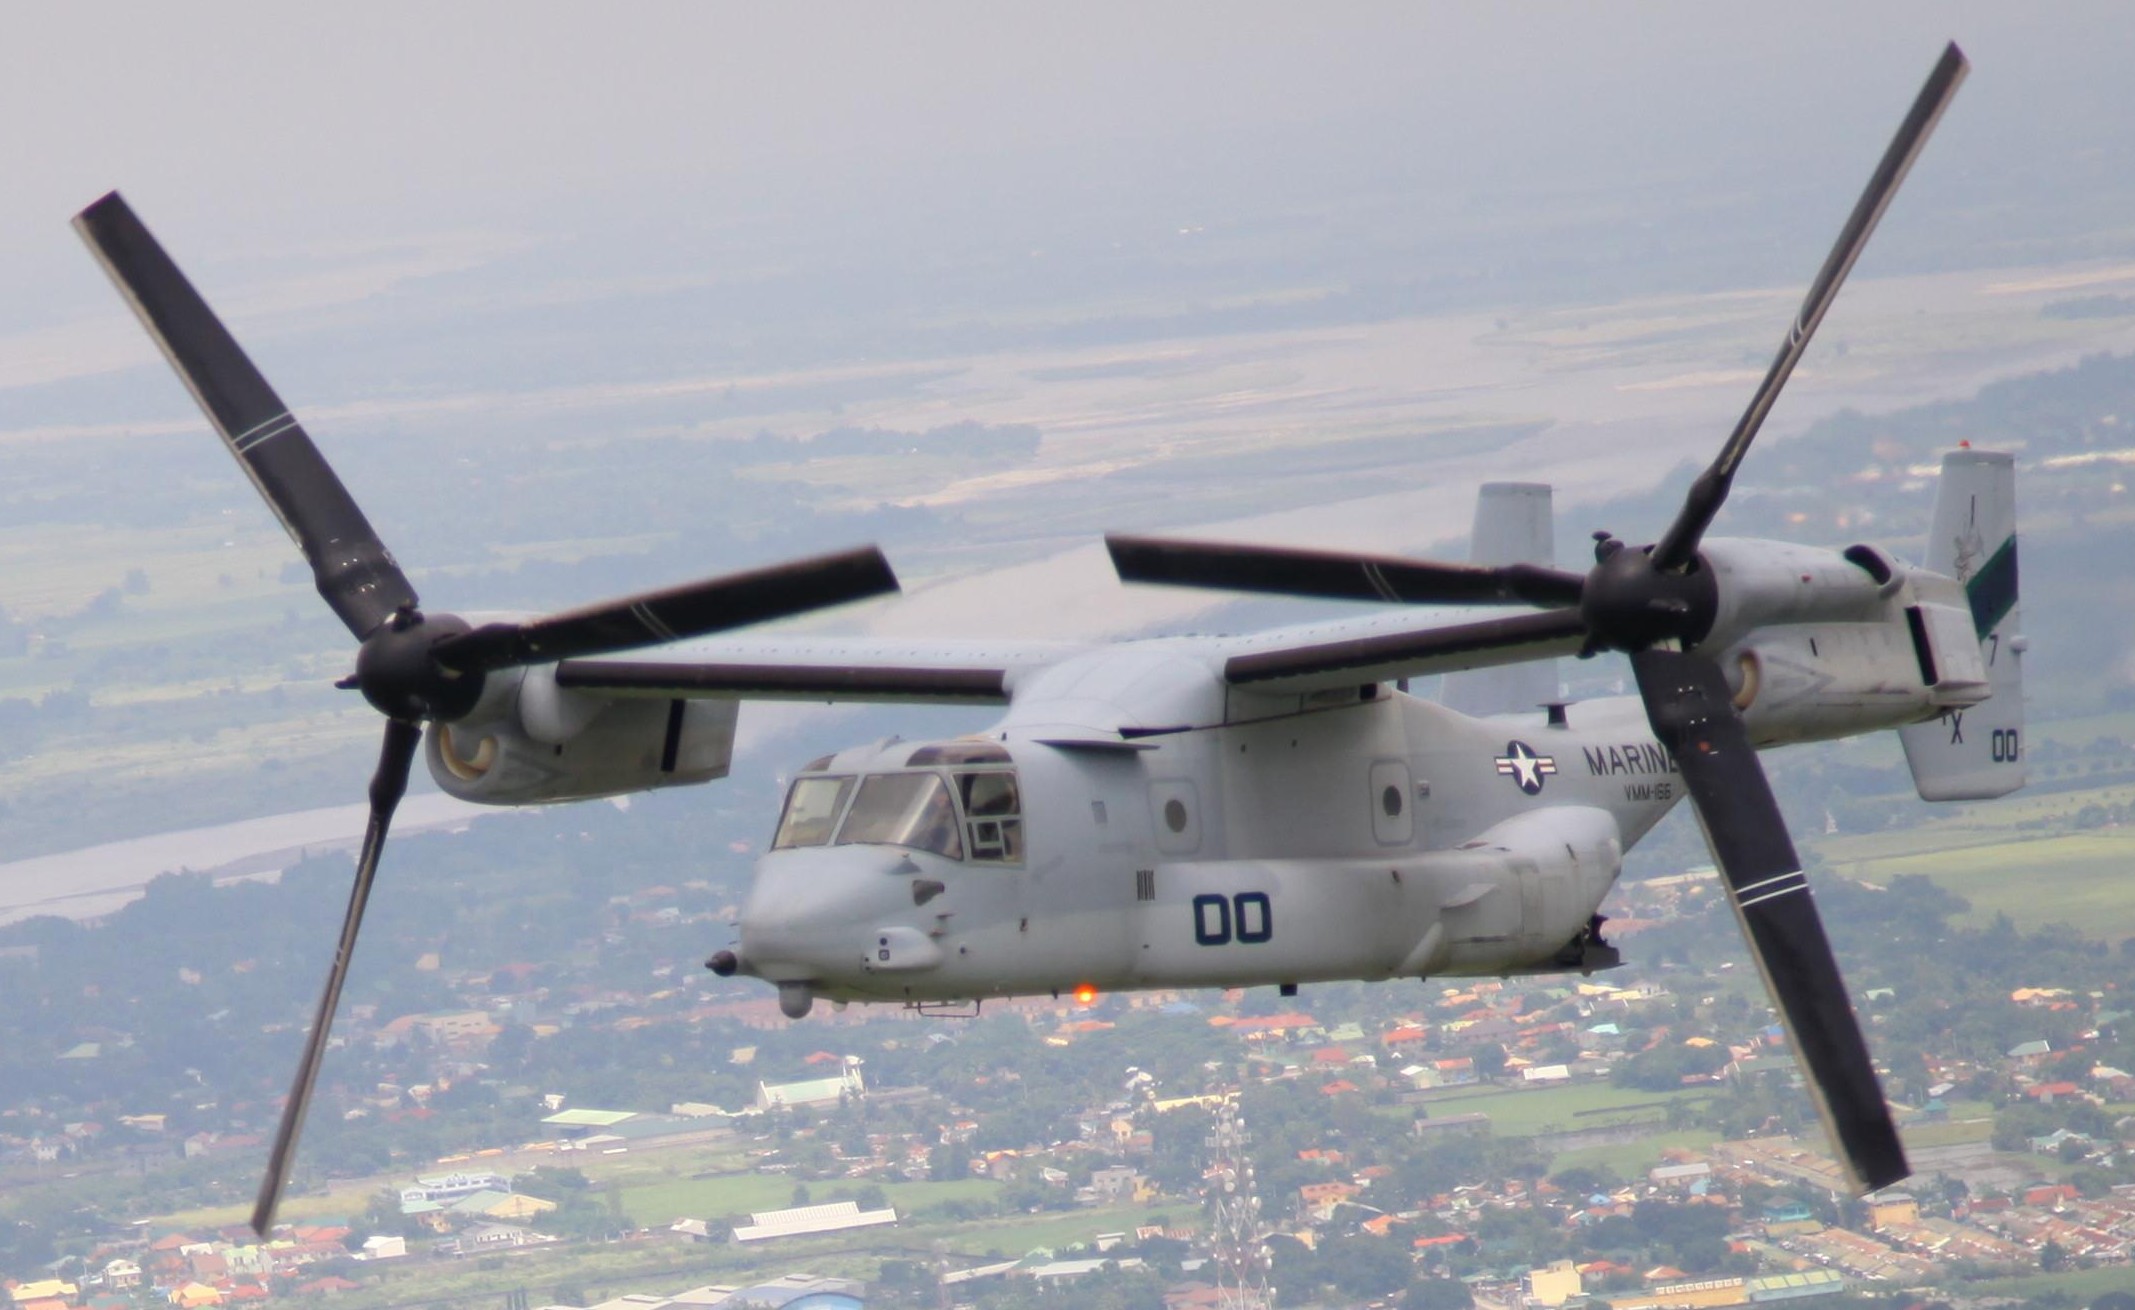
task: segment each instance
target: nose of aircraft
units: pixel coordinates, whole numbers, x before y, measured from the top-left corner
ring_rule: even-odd
[[[773,851],[760,858],[738,922],[740,967],[757,976],[778,983],[820,981],[857,971],[863,949],[875,931],[900,908],[908,912],[913,904],[908,875],[921,871],[911,857],[900,849],[854,845]]]

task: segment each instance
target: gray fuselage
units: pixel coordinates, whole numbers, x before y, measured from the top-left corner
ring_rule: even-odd
[[[765,854],[741,918],[740,955],[750,973],[834,999],[921,1001],[1066,991],[1243,985],[1578,967],[1577,944],[1620,869],[1622,853],[1680,798],[1679,780],[1632,698],[1580,703],[1556,726],[1541,713],[1473,719],[1388,688],[1346,705],[1120,741],[1071,743],[1064,733],[1022,735],[1012,721],[983,736],[1000,758],[987,764],[930,764],[940,747],[897,742],[840,752],[797,779],[857,779],[840,803],[849,810],[866,779],[918,771],[939,775],[942,795],[961,797],[972,774],[1012,774],[1020,835],[1013,858],[983,858],[972,813],[953,845],[907,833],[908,845],[816,836]]]

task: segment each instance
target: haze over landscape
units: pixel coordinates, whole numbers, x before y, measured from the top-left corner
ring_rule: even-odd
[[[595,494],[542,494],[548,451],[680,438],[694,444],[867,425],[914,433],[961,421],[1035,427],[1042,444],[1015,468],[863,464],[811,501],[823,543],[885,536],[917,596],[830,619],[908,635],[1081,635],[1176,623],[1213,601],[1116,587],[1093,544],[1102,529],[1200,526],[1388,550],[1454,537],[1477,481],[1547,471],[1565,505],[1624,492],[1705,451],[1726,428],[1919,68],[1954,28],[1980,67],[1887,221],[1773,425],[1777,436],[1844,405],[1891,409],[2125,344],[2128,319],[2040,319],[2038,306],[2125,281],[2129,91],[2110,69],[2111,5],[2011,16],[1996,9],[1886,8],[1872,25],[1685,5],[1540,14],[1357,8],[1332,21],[1275,7],[1190,11],[840,13],[837,21],[683,5],[608,25],[568,6],[429,12],[388,6],[322,23],[262,6],[200,24],[161,13],[44,15],[1,56],[12,137],[0,225],[0,442],[17,451],[1,604],[23,619],[72,612],[135,566],[232,579],[212,600],[241,604],[247,572],[280,578],[287,550],[63,223],[89,197],[122,185],[298,409],[434,603],[555,606],[589,594],[538,566],[561,554],[639,557],[608,573],[636,586],[773,556],[793,543],[744,527],[718,541],[648,535],[628,478]],[[137,532],[126,476],[155,481],[161,514],[227,511],[229,532],[203,556]],[[106,576],[83,576],[84,543],[35,520],[42,505],[118,548]],[[286,586],[280,596],[322,661],[341,647],[325,615]],[[60,491],[88,461],[111,483],[90,524]],[[455,588],[454,573],[525,561],[515,592]],[[50,664],[16,687],[39,693],[78,676]],[[750,739],[785,718],[752,710]]]
[[[2081,568],[2135,535],[2119,482],[2124,356],[2135,352],[2135,96],[2120,5],[2022,10],[1987,4],[1852,6],[865,7],[380,5],[327,14],[265,4],[28,12],[0,46],[0,242],[0,918],[49,989],[61,929],[16,923],[28,914],[109,915],[165,867],[291,874],[291,889],[164,889],[203,923],[244,895],[306,997],[331,935],[280,918],[304,888],[328,911],[375,748],[376,716],[333,687],[353,652],[283,535],[66,224],[105,190],[121,188],[292,405],[434,609],[540,610],[866,540],[882,542],[907,591],[796,625],[893,637],[1101,638],[1306,621],[1333,609],[1118,585],[1098,540],[1110,528],[1415,553],[1460,551],[1477,484],[1510,477],[1556,484],[1560,557],[1575,566],[1590,528],[1652,532],[1737,417],[1886,136],[1944,40],[1959,39],[1975,68],[1797,373],[1717,531],[1913,544],[1923,532],[1933,452],[1961,438],[2020,451],[2033,716],[2062,775],[2021,809],[1926,813],[1885,740],[1782,755],[1774,774],[1790,814],[1831,824],[1813,859],[1863,879],[1924,872],[1974,902],[1906,901],[1956,934],[2085,922],[2065,973],[2105,979],[2135,933],[2115,846],[2053,855],[2071,913],[2026,903],[1992,872],[2034,836],[2114,842],[2135,684],[2123,583]],[[976,727],[984,712],[746,706],[733,778],[631,807],[549,811],[396,846],[428,888],[378,933],[364,1025],[465,1004],[514,953],[512,909],[579,986],[668,989],[719,1006],[762,999],[701,976],[795,761],[850,740]],[[583,1078],[575,1103],[702,1101],[669,1066],[637,1086],[584,1071],[645,1055],[632,1036],[520,1040],[537,1020],[503,1021],[512,1069],[480,1141],[517,1144],[519,1093]],[[473,1111],[455,1103],[450,1128],[322,1124],[316,1215],[360,1215],[369,1190],[475,1138]],[[296,1022],[234,992],[224,1010],[258,1031],[195,1068],[200,1130],[240,1137],[281,1085]],[[1675,890],[1639,894],[1660,927],[1646,958],[1719,968],[1707,903]],[[1105,1012],[1157,1048],[1182,1025],[1171,1087],[1232,1056],[1192,1018]],[[748,1093],[729,1049],[755,1040],[735,1012],[692,1017],[682,1063]],[[664,1225],[695,1210],[587,1165],[612,1227]],[[1764,1012],[1734,978],[1674,1021],[1725,1045]],[[0,1140],[58,1108],[76,1085],[41,1072],[0,1088]],[[2002,1145],[2019,1084],[1908,1064],[1901,1078],[1962,1086]],[[763,1173],[726,1140],[688,1145],[657,1186]],[[184,1176],[185,1213],[222,1218],[251,1154]],[[1644,875],[1702,862],[1695,831],[1678,815],[1641,856]],[[912,1206],[1001,1199],[920,1159]],[[1339,1019],[1395,1031],[1410,1019],[1383,990],[1352,989]],[[112,1024],[103,1012],[33,1033],[43,1067]],[[881,1077],[931,1078],[892,1037],[854,1026]],[[1579,695],[1620,690],[1620,659],[1564,668]],[[457,924],[442,975],[423,960],[421,912]],[[1015,1018],[971,1045],[1039,1069]],[[1753,1108],[1668,1094],[1701,1131]],[[346,1086],[400,1078],[364,1026],[364,1068]],[[766,1061],[814,1058],[805,1032],[762,1037]],[[1867,795],[1904,808],[1893,835],[1869,831]],[[777,1187],[720,1194],[732,1212],[789,1198]],[[463,827],[458,808],[426,795],[415,818]],[[168,1219],[142,1194],[81,1202]],[[659,938],[642,917],[677,907],[686,927]],[[629,1274],[570,1274],[612,1294]],[[581,823],[582,862],[554,853]]]

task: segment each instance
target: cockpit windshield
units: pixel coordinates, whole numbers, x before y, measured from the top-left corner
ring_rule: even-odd
[[[815,772],[831,761],[817,761],[791,784],[771,849],[829,845],[882,844],[930,851],[947,858],[999,865],[1020,865],[1024,859],[1023,815],[1016,771],[991,766],[1002,762],[992,754],[976,760],[978,769],[963,760],[964,743],[954,743],[959,753],[952,764],[963,763],[948,776],[927,769],[852,776],[821,776]],[[941,747],[921,748],[931,763]],[[979,745],[1005,757],[997,746]]]
[[[837,844],[889,844],[927,850],[960,861],[964,853],[959,824],[947,785],[936,773],[875,774],[864,778],[836,838]]]
[[[824,845],[829,842],[836,819],[853,787],[854,779],[849,777],[802,777],[792,785],[773,843],[773,849]]]

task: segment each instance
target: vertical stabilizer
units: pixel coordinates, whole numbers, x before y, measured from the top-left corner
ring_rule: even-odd
[[[1552,492],[1548,484],[1499,482],[1484,484],[1479,491],[1471,535],[1469,562],[1482,565],[1532,564],[1555,565]],[[1559,697],[1557,660],[1547,659],[1451,674],[1444,677],[1441,701],[1449,708],[1472,716],[1534,711]]]
[[[1926,568],[1959,580],[1966,588],[1992,690],[1991,699],[1973,708],[1899,730],[1919,796],[1930,801],[1981,799],[2004,795],[2024,785],[2021,657],[2025,644],[2020,631],[2014,461],[2010,453],[1960,449],[1945,456],[1925,561]]]

